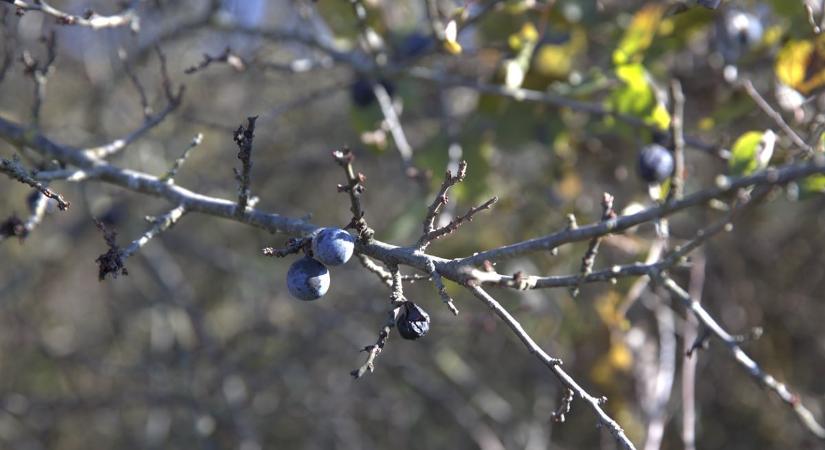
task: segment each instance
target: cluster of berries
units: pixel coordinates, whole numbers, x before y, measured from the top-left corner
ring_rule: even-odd
[[[352,256],[355,248],[355,238],[344,230],[337,228],[322,228],[312,236],[311,244],[312,252],[292,264],[287,273],[287,286],[290,293],[295,298],[306,301],[317,300],[326,294],[330,286],[330,275],[327,266],[337,266],[345,264]],[[406,301],[402,305],[396,319],[396,326],[402,338],[413,340],[425,336],[429,330],[430,319],[428,314],[422,308],[410,301]]]

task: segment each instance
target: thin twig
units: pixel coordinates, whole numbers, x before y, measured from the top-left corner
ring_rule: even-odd
[[[431,242],[446,236],[458,230],[459,227],[465,223],[472,221],[474,215],[481,211],[489,209],[498,201],[498,197],[494,196],[478,206],[472,207],[463,216],[458,216],[445,225],[430,232],[422,239],[426,239],[425,247]]]
[[[741,85],[745,91],[766,115],[773,120],[776,124],[796,146],[807,154],[813,154],[813,148],[809,145],[787,124],[780,113],[770,106],[766,99],[758,92],[749,79],[742,80]]]
[[[448,203],[449,199],[447,193],[450,188],[464,179],[466,175],[467,167],[466,161],[461,161],[455,174],[448,170],[446,171],[444,180],[435,198],[428,208],[423,224],[423,232],[416,245],[420,249],[425,249],[429,242],[428,236],[435,230],[435,220],[440,208]]]
[[[168,182],[166,183],[174,184],[174,178],[179,170],[188,158],[192,150],[193,150],[203,142],[203,134],[199,133],[195,135],[190,143],[181,155],[174,162],[172,167],[159,179]]]
[[[241,56],[233,52],[231,48],[227,46],[223,52],[214,56],[207,53],[203,53],[203,60],[199,63],[184,70],[185,74],[190,75],[202,70],[214,63],[225,63],[237,71],[240,72],[244,71],[248,65]]]
[[[401,157],[404,174],[411,179],[421,179],[423,172],[413,164],[413,148],[409,143],[394,105],[390,96],[386,89],[381,83],[373,82],[372,87],[373,92],[377,100],[396,147]]]
[[[345,171],[347,184],[337,186],[338,192],[345,192],[349,195],[351,205],[350,210],[353,216],[348,227],[356,230],[360,239],[366,242],[371,241],[374,235],[374,231],[370,228],[366,221],[364,211],[361,205],[360,196],[365,190],[364,182],[366,181],[366,176],[360,172],[356,173],[353,164],[355,157],[354,153],[347,146],[333,152],[333,158]]]
[[[682,198],[684,193],[685,175],[685,164],[684,149],[685,145],[684,134],[684,113],[685,97],[680,83],[678,79],[671,80],[671,95],[673,102],[673,107],[671,117],[671,131],[673,138],[674,172],[671,178],[671,184],[666,201],[670,201],[674,199],[678,200]]]
[[[587,250],[582,259],[579,283],[571,290],[571,294],[574,298],[578,296],[581,285],[587,276],[592,272],[602,236],[596,236],[591,239]],[[606,191],[603,195],[602,204],[603,213],[601,219],[603,222],[615,218],[616,214],[613,208],[614,197]]]
[[[359,253],[355,255],[363,267],[377,276],[384,283],[388,286],[392,286],[392,274],[386,269],[367,256]],[[413,274],[411,275],[401,275],[402,281],[407,281],[412,283],[418,281],[429,280],[432,276],[421,274]]]
[[[432,261],[429,261],[427,267],[434,285],[435,285],[443,302],[454,315],[458,315],[459,311],[455,306],[453,300],[446,291],[446,287],[444,286],[442,278]]]
[[[605,426],[622,449],[635,449],[633,444],[616,421],[603,410],[601,405],[607,400],[603,397],[597,398],[591,395],[583,388],[568,374],[561,368],[561,360],[549,356],[529,335],[515,318],[497,301],[479,286],[468,286],[469,290],[496,313],[519,338],[529,351],[552,371],[564,386],[572,390],[582,399],[587,402],[596,415],[601,425]]]
[[[378,339],[375,344],[366,346],[363,351],[367,352],[367,359],[361,366],[349,373],[356,379],[361,378],[368,372],[372,373],[375,368],[375,359],[380,355],[384,348],[390,335],[390,331],[395,325],[395,320],[398,316],[401,306],[406,300],[404,297],[404,286],[401,279],[401,273],[398,269],[398,266],[390,266],[390,284],[392,291],[390,294],[390,310],[388,314],[387,321],[378,333]]]
[[[367,373],[373,373],[375,366],[375,360],[383,350],[391,330],[395,325],[395,320],[401,307],[394,307],[388,314],[388,319],[384,326],[379,330],[378,337],[375,344],[364,347],[362,351],[367,352],[367,356],[366,360],[359,368],[352,371],[351,374],[355,379],[360,379]]]
[[[458,86],[469,88],[479,92],[509,98],[519,102],[523,101],[539,103],[561,108],[566,108],[600,117],[612,117],[634,127],[653,130],[656,126],[646,122],[638,117],[613,111],[600,102],[590,102],[578,100],[549,92],[520,88],[516,89],[496,84],[480,82],[478,80],[456,77],[424,67],[403,68],[387,67],[387,72],[424,81],[436,83],[441,87]],[[687,146],[721,157],[720,146],[705,143],[695,137],[685,136]]]
[[[16,156],[10,160],[4,159],[0,159],[0,171],[6,174],[11,178],[28,185],[37,190],[45,196],[56,201],[57,205],[60,210],[65,210],[69,208],[70,202],[66,201],[60,194],[48,188],[43,184],[34,179],[30,173],[24,168]]]
[[[236,214],[239,216],[243,215],[250,201],[251,193],[250,189],[252,160],[251,156],[254,137],[255,127],[257,116],[247,117],[247,126],[240,125],[234,134],[233,139],[238,147],[238,152],[237,157],[241,162],[243,168],[239,171],[235,168],[235,177],[239,184],[237,210]]]
[[[139,31],[139,18],[135,9],[140,0],[133,0],[128,8],[119,14],[107,16],[99,14],[92,10],[87,10],[82,16],[70,14],[60,10],[52,6],[44,0],[36,0],[32,2],[28,2],[23,0],[0,0],[1,1],[15,6],[21,11],[38,11],[51,16],[55,17],[59,25],[74,25],[86,27],[97,30],[102,29],[129,26],[133,32]]]
[[[695,389],[696,385],[696,369],[699,355],[692,357],[687,357],[682,360],[682,374],[681,378],[682,404],[682,439],[685,450],[695,450],[696,409]],[[694,255],[690,275],[689,293],[691,298],[698,302],[701,301],[705,277],[705,258],[701,251]],[[691,314],[686,317],[683,329],[683,349],[690,348],[698,336],[698,321],[695,315]]]
[[[145,245],[152,239],[162,232],[167,230],[173,226],[186,213],[186,209],[182,204],[160,216],[152,218],[152,226],[138,238],[134,240],[125,248],[120,253],[121,258],[127,258],[133,254]]]
[[[779,399],[792,408],[806,429],[820,439],[825,439],[825,428],[817,422],[812,412],[803,405],[799,396],[791,391],[788,387],[766,372],[739,347],[739,341],[725,330],[704,308],[699,302],[695,300],[683,289],[669,277],[659,274],[657,280],[671,293],[672,297],[682,303],[698,320],[704,326],[716,337],[723,342],[732,354],[736,362],[755,380],[760,384],[776,394]]]
[[[25,49],[22,54],[21,59],[24,66],[24,73],[32,78],[34,85],[34,91],[32,107],[32,123],[35,128],[39,127],[43,101],[45,101],[48,78],[51,73],[56,57],[56,45],[55,32],[51,31],[48,35],[44,35],[40,40],[43,42],[46,49],[46,57],[44,62],[37,60]]]

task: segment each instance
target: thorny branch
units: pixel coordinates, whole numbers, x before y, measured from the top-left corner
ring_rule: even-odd
[[[455,174],[448,170],[446,171],[444,180],[434,200],[428,208],[423,224],[423,234],[416,245],[419,249],[424,250],[432,239],[428,238],[435,230],[435,220],[440,208],[448,203],[449,199],[447,193],[450,188],[464,179],[466,175],[467,165],[466,161],[461,161]]]
[[[360,239],[368,242],[372,239],[374,232],[368,225],[364,216],[364,211],[361,205],[360,197],[366,189],[364,183],[366,180],[366,176],[358,171],[357,175],[352,164],[355,158],[354,154],[347,146],[339,150],[333,151],[332,155],[337,164],[344,168],[347,184],[337,186],[338,192],[344,192],[349,195],[351,206],[350,210],[353,215],[351,222],[347,227],[356,230]]]

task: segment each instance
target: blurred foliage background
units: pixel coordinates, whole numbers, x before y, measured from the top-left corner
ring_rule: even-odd
[[[175,179],[179,185],[224,199],[237,196],[232,169],[238,165],[232,133],[248,116],[259,115],[251,185],[260,209],[340,227],[349,222],[349,201],[335,189],[344,179],[329,152],[346,144],[357,150],[357,168],[368,176],[363,205],[379,239],[398,244],[412,244],[444,170],[463,158],[469,162],[468,180],[454,189],[450,201],[458,214],[494,194],[501,199],[495,208],[429,249],[436,256],[456,257],[560,230],[571,212],[583,223],[599,220],[601,193],[612,192],[619,209],[634,203],[652,205],[646,185],[636,177],[636,155],[670,119],[666,90],[671,77],[680,79],[686,96],[686,132],[708,147],[687,150],[687,192],[710,186],[729,166],[718,154],[746,132],[775,126],[731,80],[748,78],[797,128],[815,137],[821,130],[823,42],[812,30],[802,1],[726,1],[716,10],[674,3],[627,0],[575,1],[436,2],[443,24],[456,18],[462,27],[453,46],[435,41],[424,1],[366,0],[367,23],[381,39],[388,64],[379,77],[401,110],[401,121],[415,153],[412,164],[435,175],[423,182],[407,178],[374,97],[357,89],[363,70],[330,59],[317,48],[255,32],[260,28],[304,32],[344,48],[357,48],[359,28],[350,3],[341,0],[151,1],[140,4],[141,31],[57,26],[51,17],[32,11],[17,17],[12,6],[1,2],[3,47],[14,60],[0,87],[0,116],[28,123],[34,88],[18,59],[24,51],[43,59],[42,34],[56,31],[57,55],[41,115],[41,130],[56,141],[81,147],[104,144],[141,126],[143,111],[119,50],[143,85],[156,112],[165,105],[155,44],[162,46],[173,82],[187,86],[182,106],[149,134],[112,159],[116,165],[162,175],[198,132],[205,136]],[[287,239],[224,220],[192,213],[126,261],[130,275],[98,282],[95,258],[107,248],[92,219],[99,218],[117,230],[121,245],[137,237],[147,227],[144,216],[165,213],[166,202],[100,183],[55,183],[55,187],[74,204],[68,212],[51,212],[25,241],[7,239],[0,244],[0,447],[13,449],[158,448],[343,448],[503,448],[546,449],[613,448],[615,444],[578,401],[563,425],[549,420],[561,397],[560,385],[493,314],[455,285],[447,285],[463,313],[452,318],[430,283],[408,285],[407,294],[433,315],[431,334],[414,343],[392,335],[374,373],[356,382],[349,375],[384,322],[388,289],[354,261],[332,271],[332,288],[322,301],[297,302],[286,293],[285,272],[292,260],[262,258],[260,249]],[[825,311],[825,201],[810,189],[791,186],[742,218],[733,231],[713,239],[695,259],[705,261],[703,304],[736,334],[763,327],[762,338],[742,344],[771,373],[792,385],[820,419],[825,413],[825,333],[821,330]],[[658,357],[657,311],[672,309],[667,295],[648,287],[623,315],[634,280],[586,286],[575,300],[566,289],[495,293],[540,344],[593,394],[608,396],[607,409],[641,447],[650,415],[645,407],[651,367]],[[821,448],[782,403],[750,381],[721,344],[698,353],[696,438],[700,448]],[[576,274],[586,243],[500,263],[501,273]],[[483,91],[480,84],[541,91],[595,104],[638,119],[647,126]],[[651,225],[605,240],[596,267],[644,260],[655,235]],[[683,448],[681,378],[677,369],[662,448]],[[0,217],[27,214],[27,186],[0,177]],[[674,240],[687,238],[719,213],[698,207],[671,219]],[[106,1],[54,1],[66,11],[118,12]],[[187,75],[185,70],[228,48],[244,62],[241,68],[217,62]],[[788,142],[779,139],[772,164],[789,160]],[[752,22],[732,35],[729,20],[744,12]],[[674,336],[681,337],[685,312],[675,305]],[[459,81],[454,84],[422,75],[415,67]],[[690,270],[680,268],[673,275],[686,285]],[[2,141],[0,154],[9,158],[16,149]],[[680,342],[675,364],[686,361]],[[810,2],[818,21],[822,4]]]

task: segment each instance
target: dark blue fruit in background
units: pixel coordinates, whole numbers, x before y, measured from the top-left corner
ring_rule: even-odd
[[[317,299],[321,297],[328,291],[330,284],[330,278],[328,270],[323,264],[309,257],[305,257],[293,263],[290,267],[287,273],[287,284],[289,292],[298,299],[308,301]]]
[[[674,161],[671,152],[661,145],[653,143],[643,147],[639,155],[638,164],[639,176],[645,181],[649,183],[659,183],[665,180],[672,174],[674,167]]]
[[[359,77],[352,85],[350,91],[352,101],[356,105],[363,108],[370,106],[376,99],[371,84],[367,79]],[[384,88],[391,97],[395,94],[395,86],[391,81],[385,80],[380,80],[379,82]]]
[[[426,335],[429,331],[430,319],[428,314],[422,308],[409,301],[404,303],[396,320],[396,326],[402,338],[409,340],[416,340]]]
[[[419,32],[413,32],[403,38],[396,48],[397,61],[403,61],[407,59],[413,59],[425,53],[433,43],[433,40],[428,36]]]

